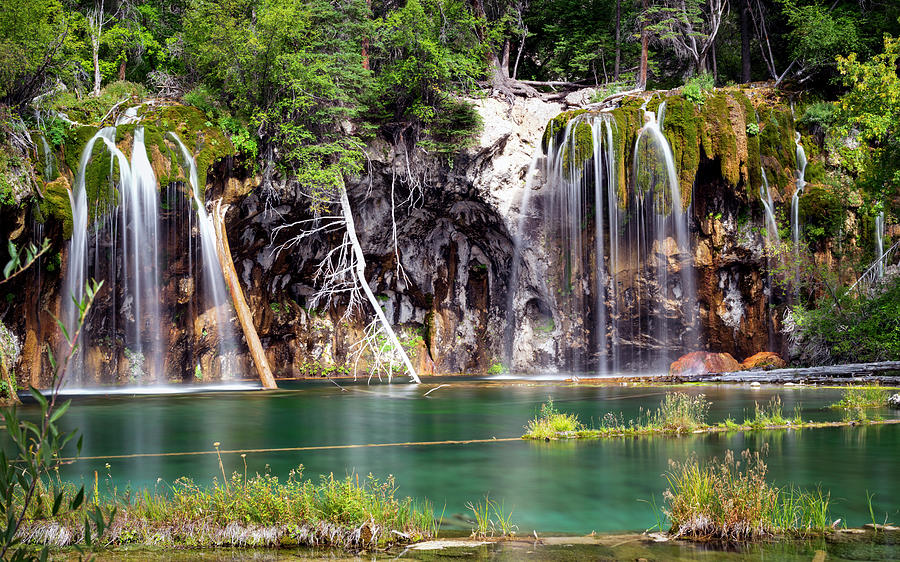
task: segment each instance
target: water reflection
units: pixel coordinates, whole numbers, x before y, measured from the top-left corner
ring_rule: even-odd
[[[866,491],[875,492],[875,510],[897,509],[890,501],[900,490],[894,463],[900,436],[900,426],[700,434],[676,438],[655,436],[551,443],[525,441],[249,452],[246,459],[250,473],[269,469],[280,477],[302,463],[309,477],[323,473],[395,475],[402,494],[430,498],[453,526],[467,528],[458,515],[465,515],[465,503],[488,495],[504,501],[521,533],[640,530],[653,526],[656,520],[645,500],[661,500],[668,459],[683,460],[693,453],[702,459],[722,455],[726,449],[769,449],[770,476],[777,482],[831,490],[836,515],[854,526],[869,521]],[[518,437],[549,394],[559,409],[576,413],[589,425],[610,411],[620,412],[625,419],[636,417],[642,409],[653,409],[671,388],[475,382],[460,382],[423,397],[425,390],[411,385],[349,386],[346,393],[333,386],[297,384],[290,389],[271,393],[248,392],[126,398],[79,398],[65,418],[65,425],[84,432],[83,457],[100,457],[67,466],[65,476],[79,481],[92,479],[94,469],[102,476],[109,461],[113,486],[154,486],[159,478],[168,483],[183,475],[208,483],[218,471],[215,455],[159,456],[107,459],[111,455],[170,452],[210,452],[216,440],[226,449],[271,449]],[[840,398],[840,390],[720,385],[680,389],[693,394],[705,394],[712,402],[710,420],[741,419],[755,407],[779,395],[787,412],[802,402],[804,419],[833,419],[836,413],[825,407]],[[227,471],[244,469],[237,453],[223,455]],[[886,410],[879,415],[899,415]]]

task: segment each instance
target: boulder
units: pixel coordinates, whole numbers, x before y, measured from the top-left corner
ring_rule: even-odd
[[[669,372],[670,375],[692,375],[731,372],[741,370],[741,365],[730,353],[716,353],[700,351],[696,351],[687,354],[681,357],[670,365]]]
[[[900,393],[895,393],[889,397],[888,402],[888,406],[895,409],[900,409]]]
[[[786,367],[786,361],[780,357],[777,353],[765,351],[755,354],[745,359],[741,364],[744,370],[757,369],[778,369]]]

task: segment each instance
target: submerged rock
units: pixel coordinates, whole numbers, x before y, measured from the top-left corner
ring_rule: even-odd
[[[743,368],[747,370],[754,369],[775,369],[784,368],[787,364],[785,360],[780,357],[777,353],[765,351],[755,354],[745,359],[741,364]]]
[[[669,372],[670,375],[692,375],[731,372],[741,370],[741,365],[730,353],[715,353],[700,351],[696,351],[687,354],[681,357],[670,365]]]

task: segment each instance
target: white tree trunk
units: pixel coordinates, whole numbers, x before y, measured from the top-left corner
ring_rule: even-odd
[[[365,277],[365,262],[364,255],[357,236],[352,212],[346,190],[342,184],[340,200],[345,226],[355,258],[355,273],[358,282],[374,310],[396,352],[400,355],[412,380],[417,384],[421,382],[408,356],[399,341],[395,333],[387,319],[379,303],[370,288]]]

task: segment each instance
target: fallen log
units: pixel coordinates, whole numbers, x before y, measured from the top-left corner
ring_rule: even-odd
[[[876,375],[894,372],[900,373],[900,361],[861,363],[801,368],[789,368],[766,370],[753,370],[676,377],[686,382],[796,382],[800,380],[813,381],[825,381],[837,379],[842,379],[861,381],[869,381],[877,379]]]
[[[221,200],[217,200],[211,216],[216,234],[218,255],[225,279],[231,293],[234,306],[236,311],[255,366],[259,375],[263,388],[271,390],[278,388],[266,358],[265,353],[254,325],[252,316],[243,294],[231,255],[224,222],[224,217],[228,206],[223,206]]]

